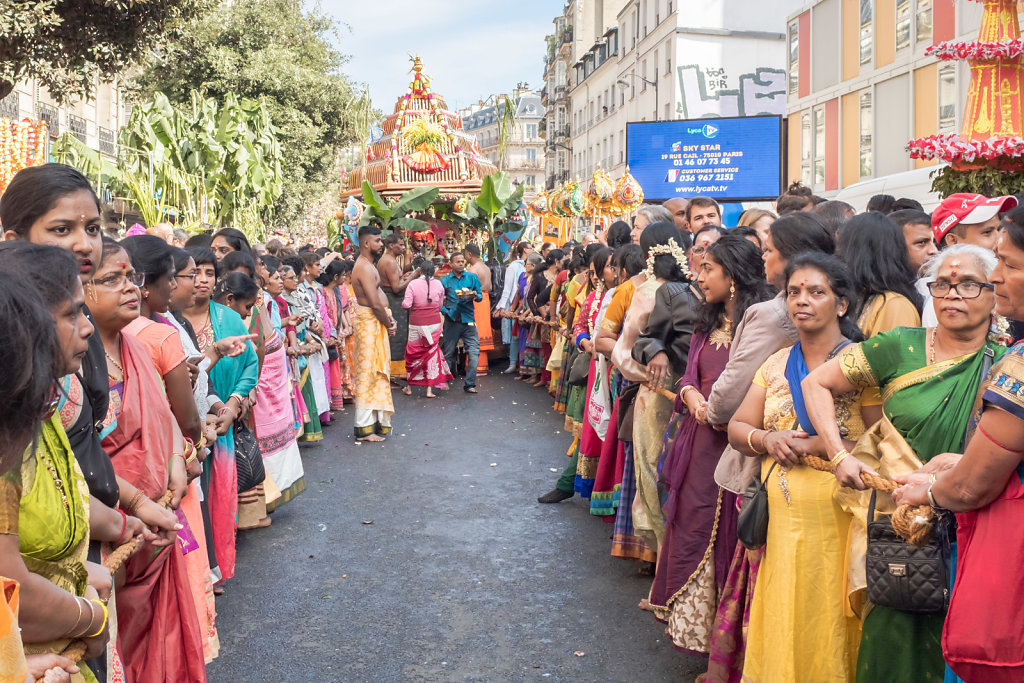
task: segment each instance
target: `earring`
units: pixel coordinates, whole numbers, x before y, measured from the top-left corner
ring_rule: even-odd
[[[88,294],[90,299],[94,302],[98,301],[95,290],[95,286],[91,283],[88,283],[88,290],[89,290]]]
[[[734,284],[730,284],[730,300],[734,299],[735,297],[735,288]]]

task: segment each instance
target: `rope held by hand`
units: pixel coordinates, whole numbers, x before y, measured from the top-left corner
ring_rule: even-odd
[[[907,504],[898,506],[890,519],[894,530],[899,536],[912,545],[919,547],[927,545],[930,540],[936,514],[931,506],[912,506]],[[870,489],[892,494],[900,485],[890,479],[874,474],[862,471],[860,475],[861,479]],[[802,463],[814,469],[825,472],[834,473],[835,467],[830,461],[814,456],[800,456]]]
[[[912,545],[919,547],[927,545],[930,540],[936,516],[935,512],[931,506],[925,505],[920,506],[900,505],[891,516],[890,520],[896,534]],[[861,479],[869,488],[890,494],[898,488],[899,484],[890,479],[874,474],[862,471],[860,475]],[[800,456],[801,463],[816,470],[834,474],[836,468],[830,461],[814,456]],[[648,383],[644,385],[650,390],[670,400],[675,400],[677,394],[662,387],[654,387]]]
[[[141,535],[130,539],[113,550],[103,563],[103,566],[109,570],[111,574],[116,573],[124,564],[127,560],[142,548],[144,542]],[[81,640],[72,640],[60,654],[75,662],[82,661],[86,651],[86,643]],[[172,497],[172,491],[168,490],[156,503],[162,507],[167,507]],[[46,678],[39,678],[35,683],[42,683]]]

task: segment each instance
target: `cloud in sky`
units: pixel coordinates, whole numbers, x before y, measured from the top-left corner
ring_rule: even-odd
[[[555,30],[551,20],[562,11],[563,0],[321,0],[319,8],[342,24],[336,46],[350,58],[343,69],[354,81],[367,83],[375,107],[387,114],[392,112],[396,98],[407,90],[412,64],[408,55],[420,55],[433,90],[444,97],[450,109],[459,109],[496,92],[508,92],[522,81],[539,90],[542,84],[545,36]]]

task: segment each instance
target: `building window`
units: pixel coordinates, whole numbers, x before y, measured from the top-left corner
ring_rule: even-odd
[[[653,58],[653,63],[654,71],[653,78],[657,79],[659,75],[658,69],[659,59],[659,51],[655,48]]]
[[[895,28],[896,48],[897,50],[909,47],[911,40],[911,0],[896,0],[896,24]]]
[[[814,143],[813,166],[813,181],[814,185],[822,185],[825,181],[825,160],[826,138],[825,112],[824,107],[818,107],[813,110]]]
[[[620,131],[619,136],[619,155],[618,162],[623,164],[624,160],[625,147],[624,138],[624,132]]]
[[[527,140],[533,140],[537,138],[538,128],[537,124],[527,124],[523,127],[525,128],[524,135]]]
[[[525,157],[527,162],[531,164],[536,163],[537,159],[537,150],[533,148],[527,148],[525,151]]]
[[[810,113],[806,111],[801,114],[801,180],[803,184],[809,187],[812,185],[811,160],[812,156],[812,145]]]
[[[536,186],[536,175],[527,175],[525,178],[525,184],[527,188],[533,190]]]
[[[664,108],[664,120],[671,120],[671,112],[670,103],[665,103]]]
[[[646,91],[647,87],[647,60],[643,60],[641,67],[641,72],[640,76],[641,80],[641,92]]]
[[[799,63],[799,29],[797,20],[789,23],[788,32],[789,58],[789,95],[797,95],[798,91]]]
[[[931,42],[933,35],[933,0],[917,0],[916,23],[916,40],[918,43],[923,42]]]
[[[860,177],[867,177],[873,174],[872,166],[873,154],[872,155],[873,121],[872,94],[869,89],[860,94],[859,101],[859,155]]]
[[[940,132],[949,132],[955,129],[956,121],[957,102],[956,81],[956,67],[952,64],[943,64],[938,71],[938,109],[939,119],[938,124]]]
[[[872,46],[873,40],[872,29],[873,17],[872,0],[860,0],[860,64],[870,64],[872,57]]]
[[[665,75],[671,75],[671,50],[666,47],[665,56]]]

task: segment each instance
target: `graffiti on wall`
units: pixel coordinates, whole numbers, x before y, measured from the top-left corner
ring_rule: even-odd
[[[746,73],[739,76],[739,88],[728,89],[728,76],[724,67],[702,67],[696,64],[678,66],[677,71],[681,101],[677,102],[676,113],[680,118],[689,119],[716,117],[748,116],[768,114],[785,115],[787,75],[783,69],[757,68],[754,73]]]

